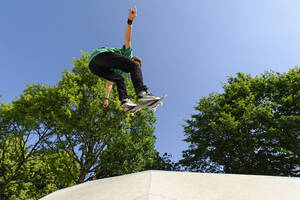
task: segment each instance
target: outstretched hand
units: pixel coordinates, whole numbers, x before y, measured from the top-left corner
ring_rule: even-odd
[[[135,5],[133,10],[131,7],[129,10],[129,17],[128,15],[129,20],[134,20],[137,15],[137,9]]]
[[[105,98],[103,105],[104,108],[108,107],[109,103],[110,102],[106,99]]]

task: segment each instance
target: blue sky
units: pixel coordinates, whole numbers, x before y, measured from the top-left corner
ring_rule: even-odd
[[[133,29],[132,43],[135,55],[143,58],[143,66],[144,82],[155,95],[169,95],[165,101],[165,105],[156,112],[157,126],[155,133],[157,137],[156,149],[162,153],[167,152],[173,155],[175,161],[181,159],[181,152],[187,148],[187,144],[183,142],[184,132],[182,127],[183,119],[188,119],[194,111],[194,107],[201,97],[207,96],[212,92],[222,92],[222,83],[226,82],[228,76],[233,76],[238,72],[249,73],[254,76],[262,73],[267,70],[273,70],[282,73],[299,64],[300,52],[300,1],[294,0],[230,0],[224,1],[218,0],[189,0],[185,1],[171,0],[113,0],[109,1],[105,0],[50,0],[46,1],[30,0],[23,1],[11,0],[0,2],[0,21],[1,25],[0,38],[0,93],[3,97],[0,100],[7,103],[22,94],[22,90],[26,88],[25,84],[37,83],[55,85],[61,78],[61,74],[64,69],[72,70],[72,57],[80,58],[80,51],[90,52],[100,46],[115,47],[121,47],[124,42],[124,34],[129,8],[137,5],[138,13]]]

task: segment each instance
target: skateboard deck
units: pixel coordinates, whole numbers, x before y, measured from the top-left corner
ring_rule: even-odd
[[[132,117],[135,113],[144,108],[151,107],[153,112],[155,112],[158,107],[163,105],[162,100],[168,96],[166,95],[164,95],[164,96],[157,100],[153,100],[144,102],[137,105],[133,107],[128,107],[124,108],[125,113],[126,112],[129,112]]]

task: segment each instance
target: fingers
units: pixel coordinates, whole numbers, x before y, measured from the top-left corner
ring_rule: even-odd
[[[130,8],[129,11],[129,19],[131,20],[135,19],[135,18],[137,15],[137,9],[135,5],[134,8]]]
[[[137,10],[136,6],[134,6],[134,9],[130,8],[129,11],[131,14],[136,14]]]
[[[103,104],[103,106],[104,108],[108,107],[109,104],[107,100],[105,100]]]

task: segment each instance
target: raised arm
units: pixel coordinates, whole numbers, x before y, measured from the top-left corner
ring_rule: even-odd
[[[132,23],[135,18],[137,14],[137,9],[135,5],[133,10],[131,7],[129,10],[128,22],[125,33],[125,47],[126,49],[130,47],[131,46],[131,42],[132,28]]]

